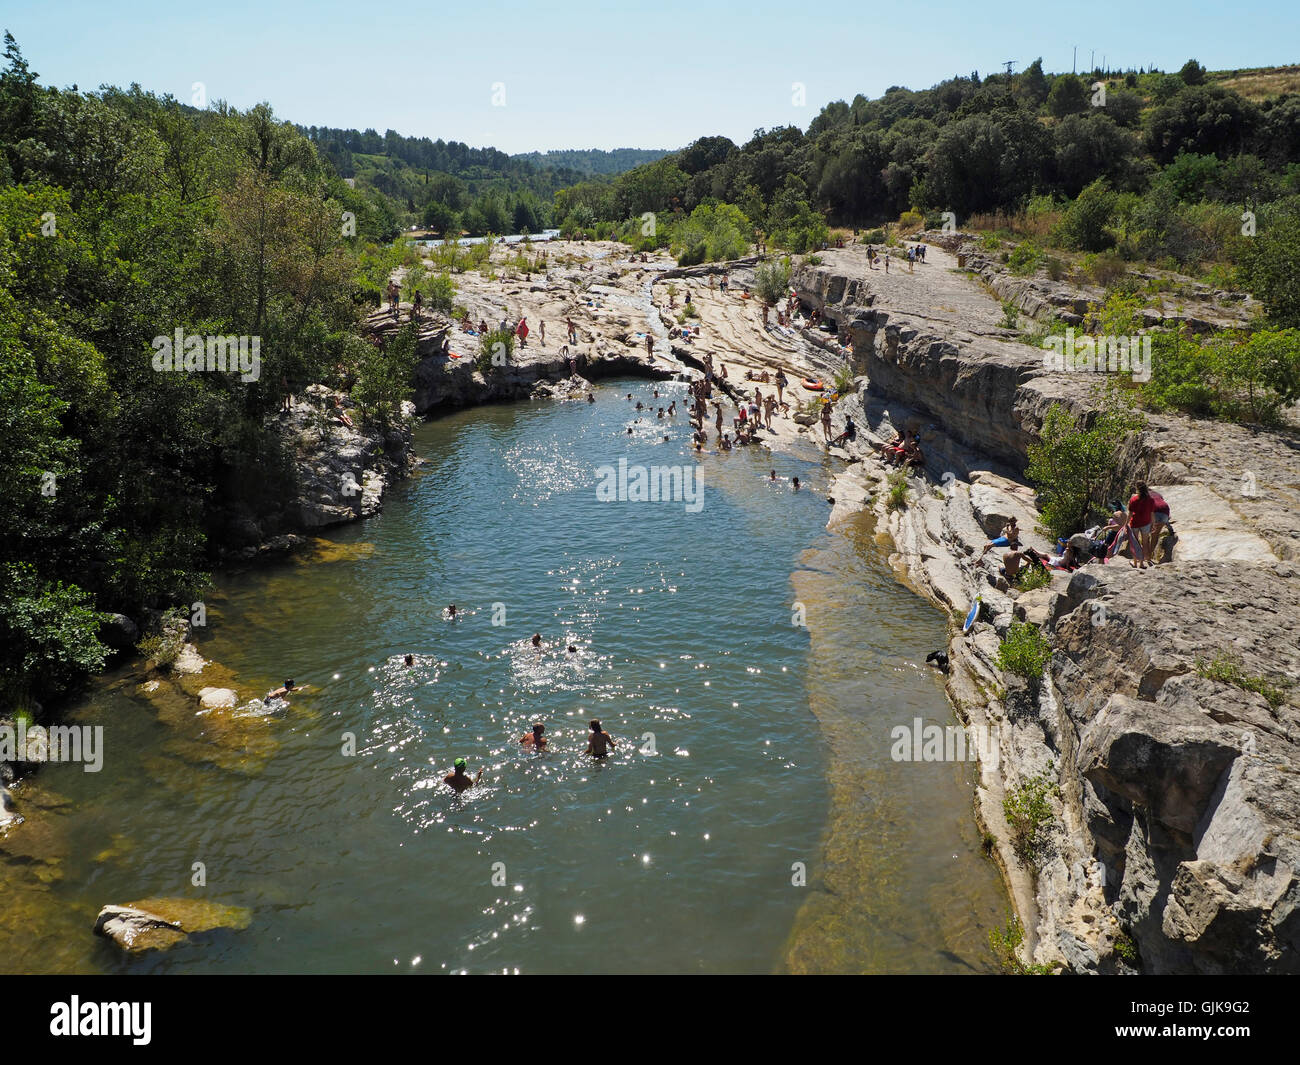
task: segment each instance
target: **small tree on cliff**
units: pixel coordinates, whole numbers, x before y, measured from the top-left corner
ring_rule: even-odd
[[[1093,393],[1093,411],[1082,427],[1074,414],[1062,404],[1053,403],[1044,419],[1038,442],[1028,447],[1029,463],[1024,474],[1039,491],[1042,531],[1054,537],[1069,535],[1084,528],[1092,508],[1122,488],[1121,448],[1126,436],[1145,427],[1145,420],[1113,386]]]

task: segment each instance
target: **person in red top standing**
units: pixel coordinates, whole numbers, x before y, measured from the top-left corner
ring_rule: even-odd
[[[522,347],[526,347],[527,338],[530,331],[525,318],[521,318],[516,328],[516,334]]]
[[[1146,568],[1147,559],[1153,559],[1154,535],[1153,516],[1157,505],[1145,482],[1137,482],[1135,494],[1129,499],[1129,529],[1137,538],[1139,549],[1139,558],[1133,563],[1140,568]]]

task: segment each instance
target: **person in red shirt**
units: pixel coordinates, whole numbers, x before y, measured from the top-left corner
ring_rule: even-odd
[[[1139,549],[1139,557],[1133,564],[1146,569],[1147,559],[1153,559],[1154,531],[1153,515],[1156,509],[1156,502],[1145,482],[1137,482],[1135,494],[1129,499],[1129,526],[1132,533],[1136,535]]]

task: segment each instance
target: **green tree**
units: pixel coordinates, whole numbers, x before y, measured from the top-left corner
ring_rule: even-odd
[[[1281,327],[1300,328],[1300,200],[1293,200],[1273,214],[1259,229],[1254,237],[1244,241],[1238,271],[1240,278],[1248,290],[1263,303],[1271,320]]]
[[[1121,489],[1120,446],[1127,436],[1145,426],[1145,419],[1120,398],[1116,389],[1094,392],[1093,411],[1082,423],[1063,404],[1053,403],[1048,411],[1036,441],[1029,446],[1026,477],[1038,489],[1042,528],[1053,537],[1073,534],[1086,526],[1091,509]]]
[[[1055,117],[1063,119],[1066,115],[1081,113],[1088,107],[1089,97],[1086,85],[1083,80],[1072,74],[1062,74],[1054,78],[1047,102],[1048,111]]]

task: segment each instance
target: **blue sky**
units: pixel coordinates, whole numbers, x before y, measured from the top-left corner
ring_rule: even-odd
[[[722,134],[743,143],[755,128],[808,123],[829,100],[880,95],[891,84],[923,89],[950,75],[994,72],[1009,58],[1020,68],[1041,54],[1046,70],[1069,70],[1077,43],[1080,69],[1105,55],[1110,67],[1153,66],[1175,70],[1192,55],[1212,69],[1300,63],[1300,3],[1244,0],[1228,5],[1153,0],[1054,2],[815,3],[571,0],[549,6],[502,0],[394,4],[253,2],[232,0],[213,5],[146,1],[126,5],[52,0],[0,14],[44,84],[85,88],[133,83],[189,101],[194,82],[203,82],[209,100],[221,98],[242,109],[267,99],[281,116],[306,125],[367,128],[494,146],[509,152],[558,148],[679,147],[700,135]]]

